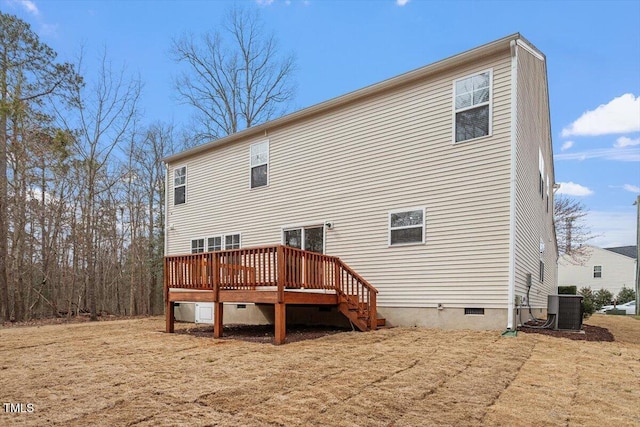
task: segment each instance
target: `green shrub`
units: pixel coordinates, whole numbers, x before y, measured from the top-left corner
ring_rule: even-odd
[[[585,320],[592,315],[596,310],[593,293],[590,287],[584,287],[580,289],[579,295],[583,297],[582,302],[582,306],[583,316]]]
[[[558,294],[561,295],[577,295],[577,286],[573,285],[571,286],[558,286]]]
[[[600,310],[603,306],[611,304],[613,297],[612,293],[609,291],[604,289],[600,289],[594,293],[594,297],[593,298],[595,305],[596,310]]]
[[[627,286],[623,286],[623,287],[620,291],[617,296],[617,304],[622,304],[635,300],[636,296],[636,294],[634,290],[626,287]]]

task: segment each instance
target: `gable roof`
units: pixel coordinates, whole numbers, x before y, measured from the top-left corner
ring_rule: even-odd
[[[635,246],[621,246],[623,247],[619,247],[605,248],[604,249],[618,254],[626,256],[630,258],[637,259],[637,247]]]
[[[415,81],[444,70],[509,49],[512,42],[516,42],[543,59],[545,55],[518,33],[508,36],[447,58],[383,81],[300,110],[270,121],[240,131],[167,157],[163,161],[168,164],[209,150],[216,147],[237,141],[244,138],[255,137],[259,135],[267,136],[269,130],[317,115],[336,108],[397,87],[415,82]]]

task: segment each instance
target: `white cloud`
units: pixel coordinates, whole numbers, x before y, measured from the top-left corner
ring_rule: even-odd
[[[401,6],[401,7],[406,5],[411,0],[396,0],[396,5]]]
[[[625,147],[623,148],[612,148],[588,150],[580,152],[566,153],[558,154],[554,155],[554,160],[577,160],[582,161],[588,159],[599,159],[617,161],[637,162],[640,161],[640,148],[633,148]]]
[[[611,247],[635,245],[636,235],[636,220],[637,222],[635,207],[632,207],[630,202],[628,207],[623,207],[621,211],[589,211],[585,219],[586,224],[593,234],[597,236],[593,240],[589,240],[588,244],[600,247]]]
[[[18,3],[28,12],[34,15],[38,15],[39,11],[36,5],[33,1],[29,0],[19,0]]]
[[[613,147],[620,148],[631,146],[640,145],[640,138],[637,138],[633,139],[623,136],[624,137],[619,137],[616,141]]]
[[[574,146],[574,141],[568,141],[564,142],[561,148],[561,151],[565,151],[569,149]]]
[[[259,5],[263,6],[267,6],[271,5],[274,1],[275,0],[256,0],[256,3]]]
[[[622,188],[627,191],[634,193],[640,194],[640,187],[635,185],[629,184],[624,184]]]
[[[573,196],[588,196],[593,194],[593,191],[588,188],[570,181],[571,182],[560,182],[560,187],[556,194],[561,194]]]
[[[587,111],[569,126],[564,128],[562,132],[563,137],[574,135],[591,136],[640,131],[640,97],[635,97],[632,93],[627,93],[610,101],[609,103],[598,106],[595,110]]]

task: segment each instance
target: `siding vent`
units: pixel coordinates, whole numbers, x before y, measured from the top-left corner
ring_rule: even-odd
[[[236,307],[236,309],[246,309],[246,304],[237,304]]]
[[[466,308],[464,309],[465,313],[463,314],[468,315],[484,315],[484,308]]]

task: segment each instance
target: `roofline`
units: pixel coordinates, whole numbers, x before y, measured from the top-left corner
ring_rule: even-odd
[[[636,261],[636,258],[632,257],[609,250],[609,248],[605,248],[588,244],[583,245],[585,246],[594,249],[603,250],[601,251],[606,251],[606,253],[626,258],[631,260]],[[634,246],[632,245],[627,245],[630,246]]]
[[[297,111],[278,118],[243,130],[164,158],[163,162],[168,164],[202,153],[219,146],[228,144],[244,138],[252,137],[262,134],[267,135],[268,130],[317,115],[332,109],[412,82],[438,72],[481,57],[489,56],[503,50],[509,50],[511,41],[516,40],[521,40],[526,43],[528,48],[533,49],[541,55],[545,56],[517,32],[505,37],[416,69],[385,80]]]

